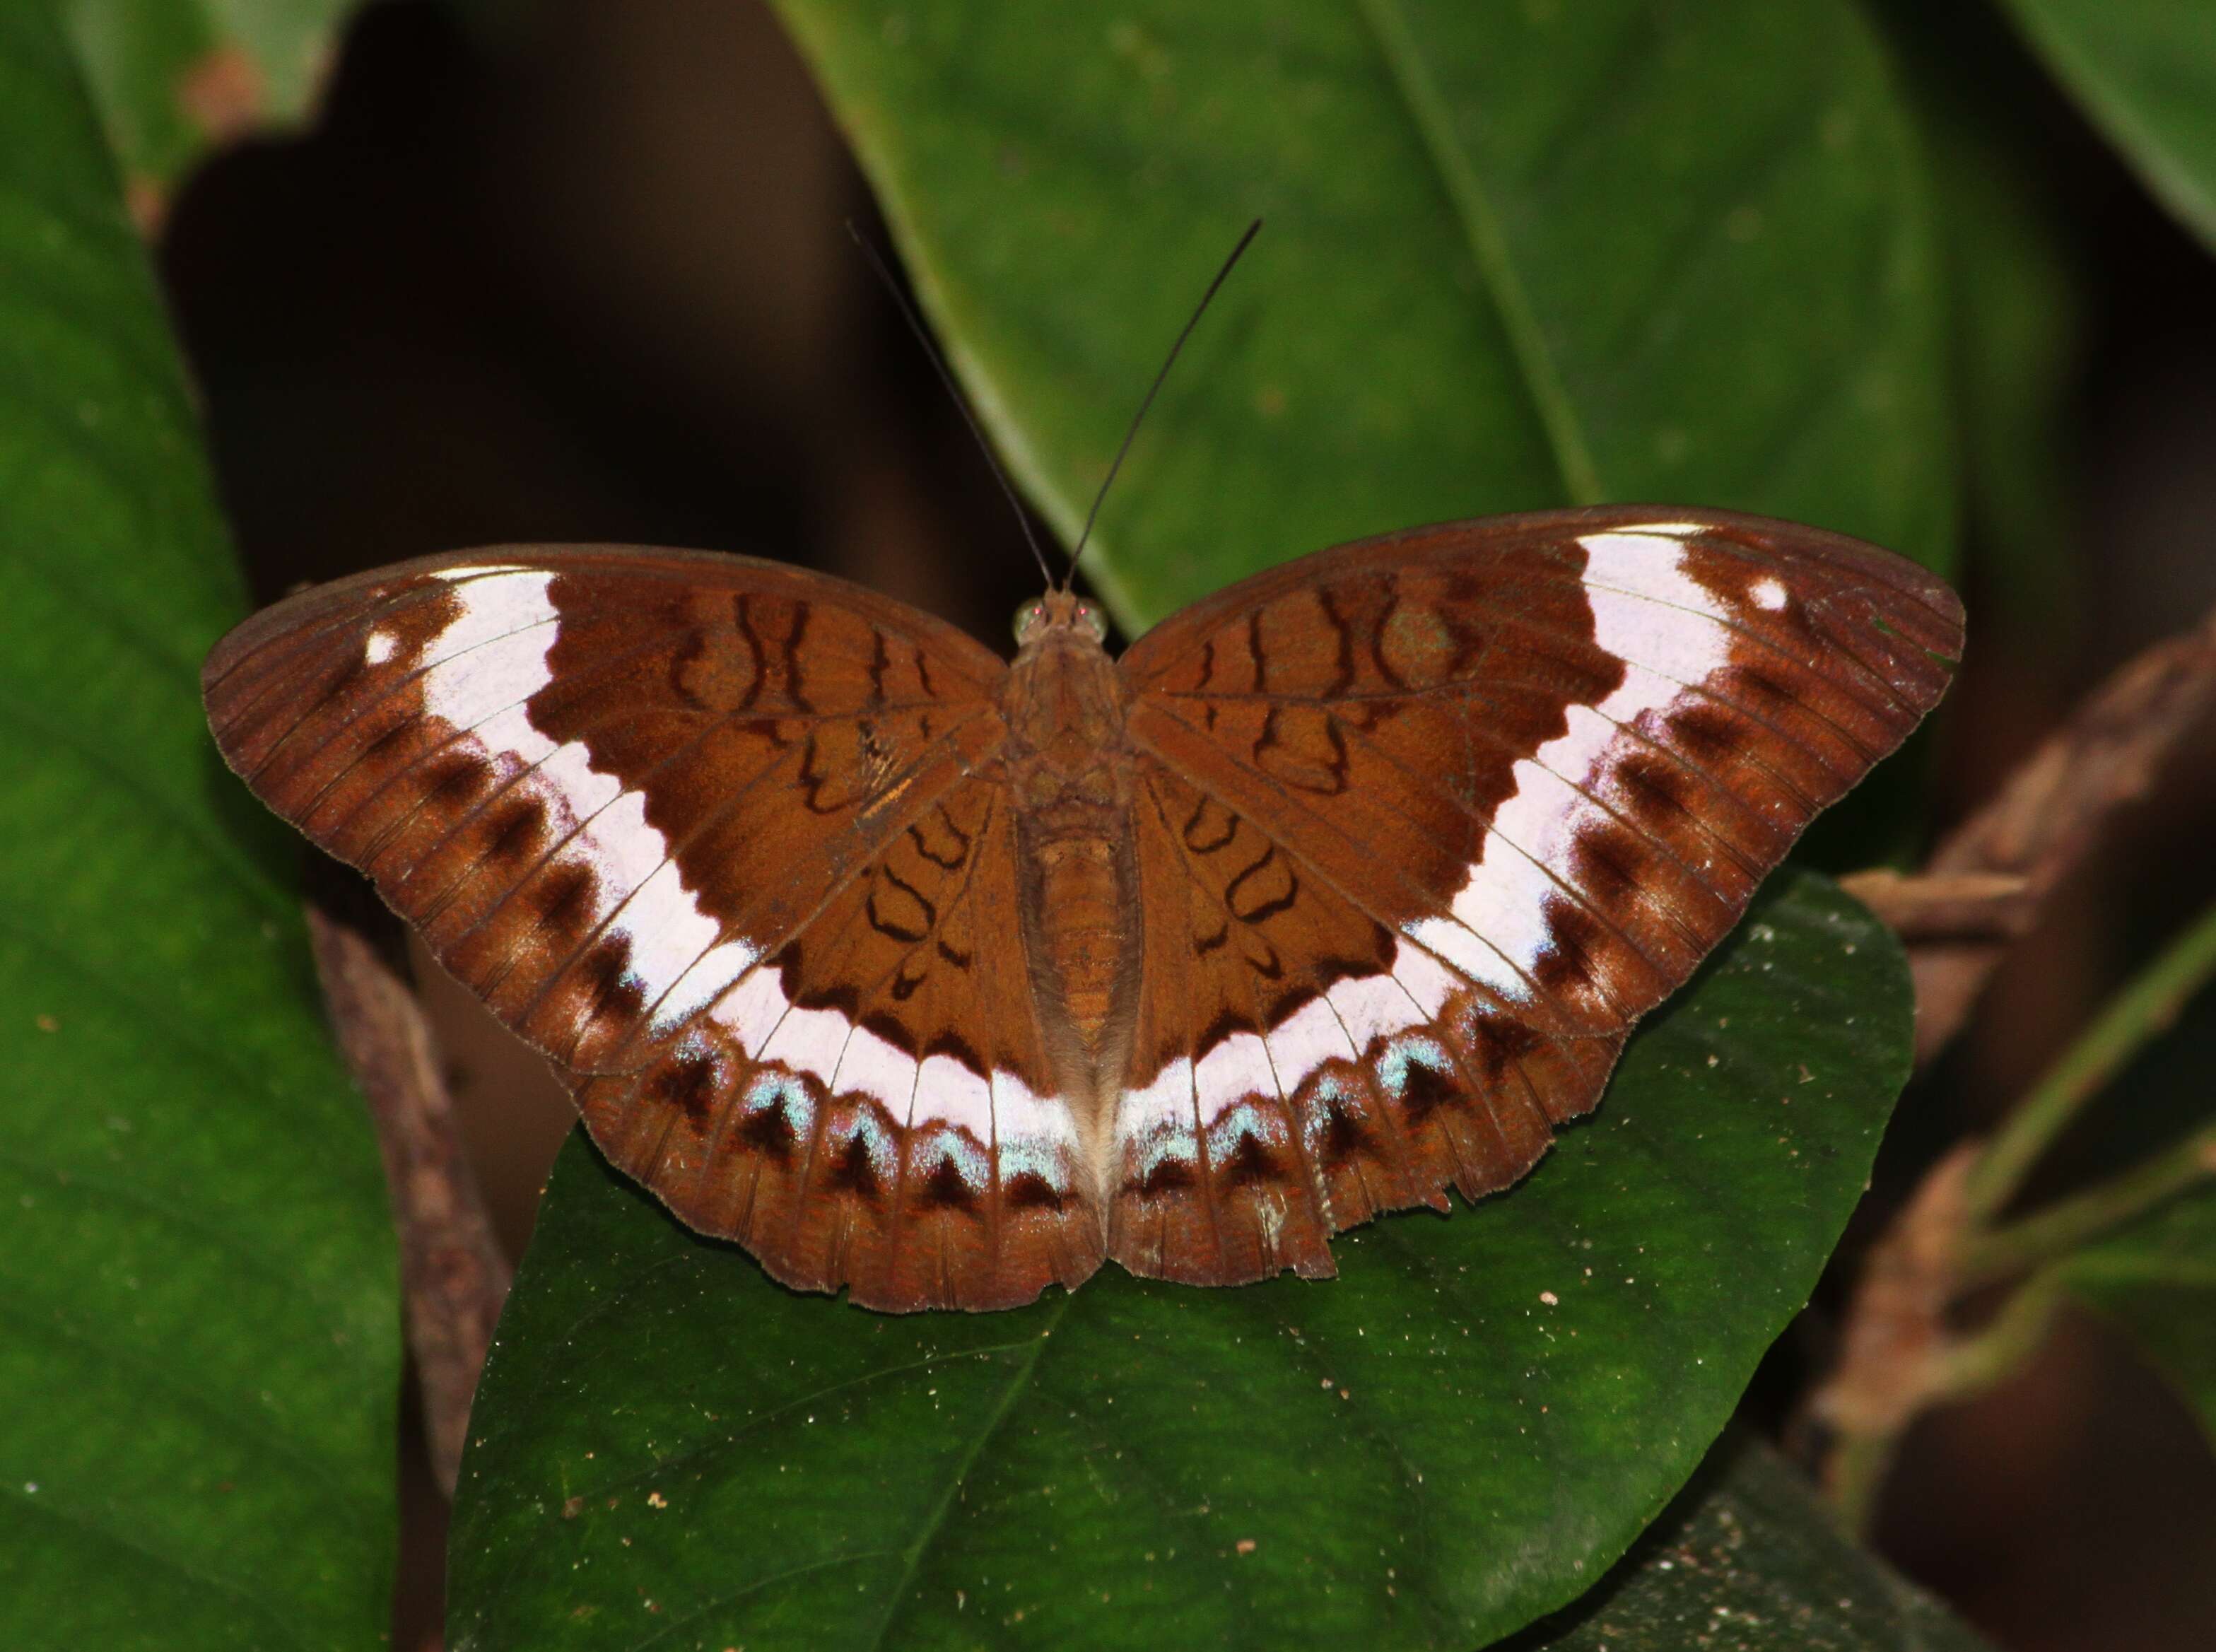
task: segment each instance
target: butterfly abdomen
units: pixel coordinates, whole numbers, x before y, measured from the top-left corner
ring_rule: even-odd
[[[1004,706],[1019,874],[1025,891],[1023,929],[1034,997],[1064,1088],[1081,1106],[1113,1104],[1113,1076],[1120,1072],[1137,978],[1137,871],[1131,845],[1131,755],[1124,735],[1120,681],[1112,663],[1089,631],[1057,626],[1025,646],[1010,674]],[[1084,1134],[1097,1135],[1088,1117]]]

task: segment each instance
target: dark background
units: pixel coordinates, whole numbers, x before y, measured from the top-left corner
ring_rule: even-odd
[[[849,218],[883,244],[866,190],[797,59],[764,8],[739,0],[551,0],[475,25],[426,0],[372,6],[350,30],[314,130],[231,151],[196,174],[161,228],[161,265],[204,398],[223,487],[257,595],[422,552],[509,540],[611,540],[742,550],[836,571],[945,615],[996,644],[1037,578],[1014,521],[914,339],[842,230]],[[2085,317],[2059,470],[2067,554],[2036,604],[1980,575],[1974,514],[1968,576],[1972,653],[1938,739],[1939,823],[1975,804],[2084,687],[2133,651],[2216,604],[2216,267],[2152,205],[1978,7],[1956,23],[1988,97],[2037,148],[2076,259]],[[1887,1551],[2010,1648],[2206,1648],[2216,1640],[2216,1463],[2182,1406],[2095,1321],[2074,1316],[2028,1371],[1983,1400],[1929,1417],[1910,1438],[1882,1522]],[[1843,1250],[1838,1275],[1936,1147],[2017,1094],[2125,967],[2216,888],[2216,740],[2205,739],[2012,961],[1967,1039],[1905,1098],[1872,1199]],[[472,1147],[506,1241],[520,1251],[543,1175],[572,1113],[545,1069],[427,965]],[[2156,1139],[2208,1099],[2216,1016],[2203,1011],[2131,1075],[2067,1156],[2087,1162]],[[415,1443],[398,1647],[415,1648],[434,1619],[444,1519]],[[1776,1411],[1824,1354],[1837,1279],[1767,1366],[1757,1394]]]

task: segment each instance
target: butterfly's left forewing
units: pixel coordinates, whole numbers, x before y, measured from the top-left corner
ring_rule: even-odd
[[[1139,1271],[1221,1283],[1293,1267],[1329,1273],[1328,1235],[1387,1208],[1505,1187],[1542,1154],[1555,1126],[1593,1106],[1631,1023],[1687,978],[1811,818],[1899,743],[1942,692],[1961,642],[1961,607],[1943,584],[1897,558],[1841,537],[1759,518],[1610,508],[1455,525],[1339,548],[1245,581],[1158,626],[1125,656],[1130,730],[1145,799],[1137,823],[1145,925],[1139,1019],[1109,1173],[1111,1254]]]
[[[218,744],[261,797],[328,850],[364,869],[448,968],[557,1062],[600,1147],[698,1229],[738,1238],[784,1280],[890,1308],[1003,1305],[1086,1277],[1099,1260],[1098,1212],[1046,1063],[1021,952],[1007,794],[997,774],[1003,663],[951,627],[859,589],[771,563],[681,552],[525,547],[432,559],[311,590],[248,620],[210,656],[203,686]]]

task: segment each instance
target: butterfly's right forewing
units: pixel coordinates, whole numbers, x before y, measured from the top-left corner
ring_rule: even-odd
[[[1685,980],[1810,820],[1901,741],[1943,691],[1961,641],[1961,605],[1942,583],[1897,557],[1818,529],[1719,513],[1613,507],[1454,524],[1337,548],[1253,577],[1169,620],[1125,656],[1129,732],[1149,808],[1138,811],[1145,942],[1140,1015],[1110,1169],[1112,1254],[1140,1271],[1222,1284],[1277,1271],[1330,1272],[1327,1236],[1394,1206],[1504,1188],[1531,1167],[1560,1123],[1592,1107],[1630,1026]]]

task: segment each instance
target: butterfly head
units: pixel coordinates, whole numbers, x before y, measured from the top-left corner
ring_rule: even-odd
[[[1105,643],[1107,632],[1107,619],[1096,603],[1065,589],[1050,589],[1039,597],[1024,602],[1014,617],[1014,636],[1020,650],[1032,650],[1056,633],[1081,633],[1096,645]]]

